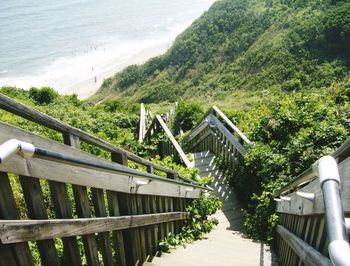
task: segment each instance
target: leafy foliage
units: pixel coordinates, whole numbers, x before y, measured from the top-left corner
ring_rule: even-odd
[[[191,205],[186,208],[186,210],[190,215],[189,221],[186,221],[185,226],[183,226],[180,233],[176,235],[172,235],[171,233],[159,244],[162,251],[166,252],[180,244],[184,245],[187,243],[193,242],[195,240],[202,239],[204,234],[209,233],[219,221],[213,219],[209,219],[209,216],[215,213],[222,206],[221,202],[217,198],[210,194],[206,194],[208,195],[203,195],[199,198],[194,200]]]
[[[237,165],[233,168],[222,165],[230,179],[230,183],[238,190],[241,199],[246,202],[245,221],[245,227],[249,235],[258,239],[269,240],[273,239],[273,227],[277,222],[272,194],[308,168],[321,156],[330,154],[350,136],[350,99],[349,95],[350,83],[346,81],[337,84],[327,89],[276,96],[256,109],[236,115],[233,120],[239,120],[238,124],[255,144],[254,148],[250,149],[244,158],[239,158]]]
[[[179,134],[180,130],[187,131],[193,128],[194,125],[202,118],[204,113],[203,109],[199,103],[197,102],[186,102],[184,101],[179,103],[177,108],[176,111],[173,124],[173,130]]]
[[[53,102],[55,98],[59,97],[58,96],[58,93],[51,88],[49,87],[44,87],[40,89],[33,87],[29,89],[29,97],[31,98],[37,103],[41,105],[46,105]]]

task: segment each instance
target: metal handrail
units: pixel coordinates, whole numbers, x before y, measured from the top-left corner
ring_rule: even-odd
[[[297,190],[296,194],[309,200],[315,201],[315,194],[311,193],[299,193],[298,188],[318,178],[323,197],[325,217],[328,238],[329,242],[328,247],[329,255],[333,264],[337,266],[350,266],[350,248],[347,227],[347,223],[344,216],[343,204],[341,199],[340,188],[341,182],[338,167],[337,160],[340,161],[344,160],[345,156],[349,154],[350,147],[349,141],[344,144],[335,152],[330,156],[325,156],[321,158],[311,167],[274,194],[274,197],[281,197],[277,201],[289,199],[288,195],[291,190]]]
[[[317,177],[312,167],[310,167],[302,173],[297,177],[292,180],[272,195],[274,196],[272,197],[277,197],[282,194],[284,194],[291,190],[295,189],[300,186],[304,184],[308,183],[315,179]],[[343,144],[332,154],[331,155],[338,163],[342,161],[345,157],[346,158],[350,156],[350,139]]]
[[[334,265],[339,266],[350,266],[350,247],[347,233],[342,201],[341,202],[340,187],[340,178],[337,163],[332,156],[324,156],[314,164],[313,168],[319,179],[323,195],[326,219],[327,233],[329,242],[328,247],[330,257]]]
[[[71,134],[77,137],[83,141],[90,144],[112,153],[124,155],[128,159],[132,161],[143,165],[148,166],[160,171],[171,174],[178,174],[176,171],[154,163],[139,156],[126,150],[119,148],[108,142],[98,138],[83,131],[66,123],[34,109],[11,98],[0,93],[0,108],[6,111],[24,118],[28,120],[39,124],[46,127],[65,134]]]
[[[181,185],[189,187],[198,188],[205,190],[212,191],[213,189],[209,187],[205,187],[190,183],[187,183],[171,179],[163,178],[153,174],[141,172],[136,170],[125,167],[118,164],[111,165],[109,164],[105,164],[102,162],[95,162],[87,160],[82,160],[77,158],[73,156],[44,149],[36,147],[33,144],[13,139],[12,139],[0,145],[0,164],[13,155],[18,154],[24,158],[34,157],[50,161],[67,164],[68,165],[79,166],[92,169],[96,169],[105,171],[110,172],[117,172],[121,174],[149,179],[150,181],[153,180]]]

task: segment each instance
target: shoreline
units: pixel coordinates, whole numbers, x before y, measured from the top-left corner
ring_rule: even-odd
[[[89,76],[85,79],[65,88],[61,87],[59,93],[63,95],[69,95],[75,93],[77,94],[79,99],[85,99],[93,95],[102,85],[104,80],[113,76],[127,67],[127,66],[135,64],[142,64],[153,57],[158,56],[166,52],[170,47],[174,40],[164,43],[160,43],[152,47],[148,47],[137,52],[131,56],[123,59],[119,59],[119,63],[107,67],[103,70],[93,75]],[[56,90],[58,88],[52,87]]]

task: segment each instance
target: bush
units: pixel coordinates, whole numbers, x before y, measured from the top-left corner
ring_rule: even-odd
[[[348,83],[340,83],[335,86],[327,89],[308,92],[299,92],[278,97],[262,104],[258,107],[242,114],[239,126],[245,133],[249,133],[249,139],[255,143],[255,147],[249,150],[244,158],[240,157],[235,168],[230,168],[221,163],[221,167],[225,170],[231,183],[238,191],[240,198],[246,203],[245,218],[244,226],[249,236],[257,239],[270,241],[273,237],[273,228],[277,220],[272,194],[281,188],[308,168],[318,159],[324,155],[330,154],[349,137],[350,127],[350,112]]]
[[[193,128],[196,123],[203,117],[204,111],[200,104],[196,102],[180,102],[178,105],[175,115],[174,119],[173,128],[174,132],[179,133],[182,129],[184,132]]]
[[[215,214],[216,211],[221,208],[222,204],[217,197],[210,194],[203,194],[200,198],[196,199],[186,208],[186,212],[190,213],[190,218],[186,222],[184,227],[182,227],[181,231],[178,235],[174,235],[170,234],[164,239],[159,244],[162,251],[167,252],[172,248],[176,248],[176,245],[189,243],[203,238],[203,235],[210,232],[218,222],[216,219],[209,219],[209,216]]]
[[[56,91],[49,87],[44,87],[40,89],[33,87],[29,89],[29,97],[31,98],[37,103],[41,105],[46,105],[51,103],[58,97],[58,93]]]

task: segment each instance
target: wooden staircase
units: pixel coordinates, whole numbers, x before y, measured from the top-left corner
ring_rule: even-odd
[[[200,171],[200,176],[210,176],[215,178],[213,185],[215,195],[219,197],[223,204],[222,209],[212,216],[218,219],[219,223],[216,228],[201,241],[196,241],[192,244],[188,244],[185,248],[179,247],[169,253],[162,254],[161,257],[155,257],[151,263],[147,263],[144,265],[155,266],[177,266],[218,265],[222,266],[235,265],[272,265],[271,253],[269,247],[262,243],[258,243],[244,237],[242,230],[242,218],[241,205],[237,199],[233,190],[228,184],[226,178],[218,168],[215,163],[215,155],[208,151],[203,152],[194,153],[194,164]]]

